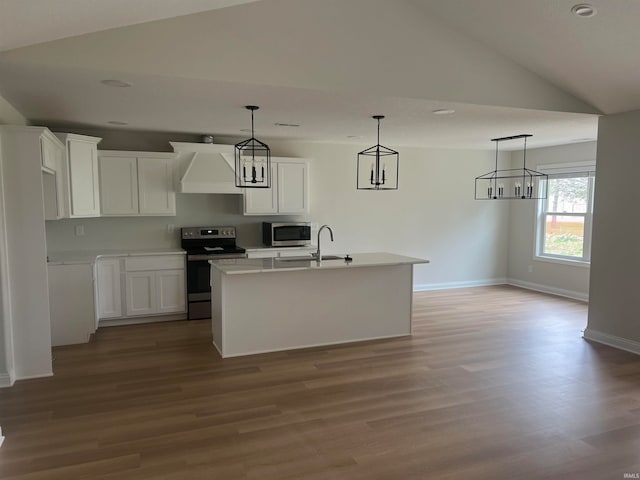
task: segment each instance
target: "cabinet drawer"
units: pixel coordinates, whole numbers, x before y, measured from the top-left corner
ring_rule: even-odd
[[[142,256],[128,257],[124,259],[125,271],[142,271],[165,270],[185,269],[185,255],[157,255],[155,256]]]

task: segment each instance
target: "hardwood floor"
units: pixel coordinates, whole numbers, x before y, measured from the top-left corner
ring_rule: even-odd
[[[221,360],[211,345],[209,321],[181,322],[100,329],[91,344],[55,349],[54,378],[18,382],[13,388],[0,390],[0,423],[7,440],[0,449],[0,478],[29,480],[118,479],[231,479],[394,479],[620,479],[640,471],[640,357],[582,340],[581,331],[586,325],[587,304],[505,286],[417,293],[414,297],[414,336],[405,338]]]

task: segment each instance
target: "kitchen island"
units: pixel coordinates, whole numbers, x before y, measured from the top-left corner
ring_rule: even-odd
[[[306,258],[281,258],[227,259],[211,261],[213,343],[223,358],[260,353],[316,346],[410,335],[414,264],[429,263],[427,260],[387,253],[353,254],[350,262],[341,258],[319,262]]]

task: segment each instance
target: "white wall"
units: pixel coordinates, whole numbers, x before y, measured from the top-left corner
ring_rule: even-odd
[[[432,264],[416,266],[414,280],[415,288],[429,288],[494,281],[506,277],[507,218],[508,210],[507,205],[498,205],[474,200],[474,178],[492,169],[493,153],[488,151],[446,150],[400,148],[399,191],[356,191],[356,152],[371,145],[353,146],[284,142],[272,142],[274,149],[280,155],[312,158],[311,189],[312,220],[319,224],[328,223],[335,231],[335,244],[327,244],[327,251],[342,252],[390,251],[431,260]]]
[[[640,203],[640,190],[637,185],[640,174],[640,143],[637,136],[640,131],[640,110],[626,113],[601,117],[599,123],[597,158],[598,166],[595,194],[591,273],[590,305],[586,337],[640,353],[640,324],[637,317],[640,306],[640,297],[638,293],[638,278],[640,270],[640,226],[638,211]]]
[[[335,231],[335,244],[325,239],[326,253],[388,251],[430,259],[433,263],[416,267],[415,283],[417,288],[443,287],[501,281],[507,276],[507,233],[508,205],[474,201],[474,177],[492,169],[493,153],[488,151],[411,149],[400,148],[400,187],[398,191],[359,191],[355,188],[356,160],[357,152],[368,146],[334,145],[270,141],[274,156],[311,158],[310,193],[311,213],[304,218],[319,224],[328,223]],[[261,244],[261,222],[283,217],[243,217],[242,212],[242,199],[240,195],[223,195],[177,194],[177,217],[106,218],[67,220],[46,222],[48,251],[124,248],[153,248],[174,247],[180,245],[178,227],[208,224],[229,224],[238,226],[238,243],[244,245]],[[74,226],[84,224],[85,237],[74,237]],[[176,232],[170,236],[167,232],[167,224],[176,225]]]
[[[11,310],[8,265],[9,261],[7,247],[7,238],[3,181],[4,171],[2,157],[2,136],[0,133],[0,314],[0,387],[7,386],[12,384],[14,363],[13,358],[13,336],[11,320]]]
[[[9,319],[13,349],[13,367],[16,380],[52,375],[51,344],[44,219],[44,203],[41,178],[41,152],[40,139],[45,133],[43,128],[4,126],[0,129],[2,137],[2,185],[6,234],[7,268],[8,290],[11,310]]]
[[[530,201],[511,201],[509,220],[508,277],[512,283],[567,295],[587,300],[589,293],[589,267],[552,263],[534,259],[536,202]],[[591,161],[596,159],[596,142],[585,142],[560,146],[532,149],[527,149],[527,166],[532,169],[545,164]],[[513,168],[522,168],[522,151],[517,151],[512,154]],[[527,271],[531,265],[533,272]]]
[[[8,284],[8,274],[7,265],[8,259],[6,249],[6,230],[4,210],[4,196],[2,176],[2,160],[0,155],[0,311],[2,314],[0,317],[0,386],[9,382],[9,373],[13,368],[13,351],[11,341],[12,335],[10,323],[6,321],[10,316],[10,308]],[[21,125],[26,125],[28,120],[0,95],[0,125],[8,124]],[[0,144],[0,152],[3,151]]]
[[[0,95],[0,125],[27,125],[27,121],[25,117],[17,110],[7,101]]]

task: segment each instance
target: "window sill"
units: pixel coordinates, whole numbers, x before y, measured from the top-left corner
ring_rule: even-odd
[[[533,259],[535,261],[539,261],[543,262],[559,264],[576,267],[585,268],[590,268],[590,262],[586,261],[574,260],[545,256],[539,256],[535,255]]]

